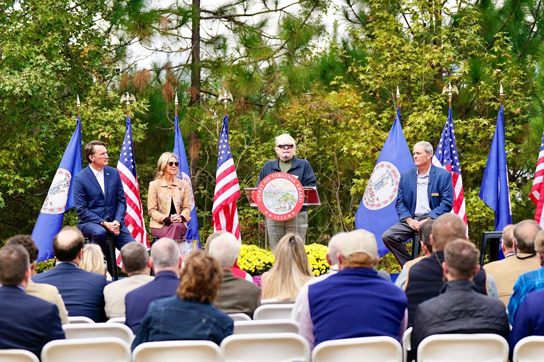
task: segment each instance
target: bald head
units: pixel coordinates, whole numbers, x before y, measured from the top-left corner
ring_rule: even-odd
[[[58,261],[73,261],[77,258],[84,245],[84,237],[80,230],[76,228],[72,227],[65,227],[57,234],[53,240],[53,248],[54,254]]]
[[[240,244],[236,238],[233,234],[227,232],[220,235],[215,238],[211,244],[209,251],[210,254],[218,260],[222,268],[231,268],[235,263],[239,253],[240,248]]]
[[[456,239],[466,239],[466,226],[463,220],[456,215],[449,213],[440,216],[435,220],[432,226],[431,238],[432,238],[433,251],[443,251],[446,245],[450,242]]]
[[[161,238],[155,242],[152,246],[151,251],[151,259],[152,259],[155,272],[157,273],[163,270],[174,270],[180,267],[180,251],[175,241],[169,238]]]
[[[533,220],[523,220],[515,225],[513,233],[517,248],[519,252],[528,253],[534,253],[534,243],[536,236],[540,230],[542,230],[538,223]]]

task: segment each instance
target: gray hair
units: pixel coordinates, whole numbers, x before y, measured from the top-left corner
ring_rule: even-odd
[[[426,153],[433,154],[433,147],[431,144],[431,143],[424,141],[420,141],[415,144],[413,148],[415,149],[416,146],[423,146],[425,150]]]
[[[293,144],[293,154],[296,154],[296,143],[293,137],[292,137],[288,134],[282,134],[276,137],[275,138],[275,145],[276,147],[280,145],[281,144]]]
[[[169,238],[161,238],[155,242],[152,246],[151,251],[151,256],[155,269],[159,269],[173,267],[178,267],[180,258],[180,252],[178,247],[175,241]]]
[[[330,240],[328,244],[328,252],[330,260],[333,265],[338,264],[341,245],[341,243],[343,239],[347,234],[346,232],[342,232],[333,236]]]
[[[220,235],[213,239],[213,243],[211,243],[209,250],[209,254],[216,258],[220,262],[221,267],[230,268],[233,266],[239,254],[240,248],[240,244],[234,235],[227,232]]]

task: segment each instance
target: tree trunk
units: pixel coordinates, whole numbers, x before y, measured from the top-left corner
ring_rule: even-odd
[[[201,83],[200,74],[200,0],[192,0],[192,33],[191,72],[191,80],[190,101],[190,105],[196,104],[200,99],[200,81]]]

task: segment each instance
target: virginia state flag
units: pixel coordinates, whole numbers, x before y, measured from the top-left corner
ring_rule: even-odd
[[[175,117],[175,141],[173,153],[176,155],[180,163],[178,177],[188,183],[190,188],[190,197],[191,211],[190,215],[191,219],[187,224],[186,240],[198,245],[199,250],[201,247],[196,206],[194,196],[187,159],[182,136],[179,127],[179,119],[177,114]]]
[[[496,128],[483,178],[479,195],[480,199],[492,209],[494,210],[495,216],[495,230],[502,231],[505,226],[512,223],[512,217],[510,203],[505,146],[504,123],[504,111],[501,104],[498,114]]]
[[[401,122],[400,106],[397,110],[397,116],[380,154],[356,214],[355,223],[357,229],[365,229],[371,232],[375,235],[378,245],[378,251],[380,258],[389,251],[382,241],[381,236],[386,230],[399,221],[395,206],[400,178],[401,173],[414,166],[413,159],[402,130]]]
[[[32,233],[32,237],[39,249],[38,262],[53,258],[52,242],[54,237],[61,229],[65,211],[68,210],[74,206],[73,195],[72,178],[82,170],[81,139],[81,122],[78,116],[76,128],[66,149],[53,180]]]

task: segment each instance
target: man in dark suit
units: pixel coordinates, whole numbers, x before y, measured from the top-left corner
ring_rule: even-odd
[[[25,289],[30,278],[31,272],[28,253],[22,246],[13,244],[5,247],[0,250],[0,296],[0,349],[25,349],[40,357],[41,351],[44,345],[53,340],[65,338],[59,315],[58,308],[53,304],[36,297],[25,294]]]
[[[149,306],[152,302],[158,299],[174,296],[179,284],[179,273],[181,269],[182,261],[179,249],[175,241],[168,238],[161,238],[152,245],[151,252],[151,260],[155,273],[155,279],[148,283],[128,293],[125,298],[126,316],[125,324],[136,334],[139,326],[143,318],[146,314]]]
[[[233,234],[226,232],[215,238],[209,249],[209,253],[218,260],[223,270],[223,281],[218,296],[214,302],[216,307],[225,313],[244,313],[252,318],[254,310],[260,305],[260,290],[258,286],[244,279],[234,276],[231,270],[235,264],[239,254],[240,247],[240,243]]]
[[[126,202],[123,187],[119,173],[116,169],[108,166],[108,156],[106,145],[102,142],[94,140],[85,145],[85,155],[90,165],[74,177],[74,201],[79,219],[78,226],[82,233],[94,243],[99,244],[106,255],[106,238],[112,235],[119,250],[125,244],[134,240],[126,226],[124,220],[126,209]]]
[[[89,272],[79,269],[79,265],[82,257],[84,244],[84,238],[80,230],[72,227],[64,227],[55,237],[53,241],[53,250],[58,263],[54,268],[40,274],[36,275],[32,278],[34,282],[48,284],[56,286],[60,293],[65,303],[69,316],[85,316],[90,318],[96,322],[104,322],[106,319],[104,309],[104,299],[103,292],[106,282],[105,276],[98,274]]]
[[[436,219],[441,215],[451,211],[453,204],[453,191],[451,174],[446,170],[432,165],[433,147],[429,142],[419,142],[414,145],[413,152],[415,167],[404,172],[401,175],[396,203],[396,209],[400,222],[394,225],[383,233],[382,238],[384,244],[394,255],[402,267],[411,257],[403,244],[413,237],[423,223],[430,219]]]

